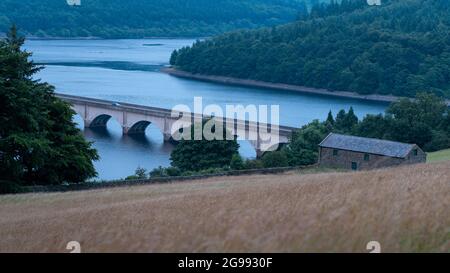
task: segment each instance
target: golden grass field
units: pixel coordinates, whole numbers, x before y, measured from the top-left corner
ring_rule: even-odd
[[[11,195],[0,197],[0,252],[67,252],[66,245],[69,241],[79,241],[83,252],[368,252],[365,245],[370,241],[380,241],[383,252],[450,252],[450,162],[446,162],[368,172],[305,174],[294,172],[284,174],[213,178],[200,181],[63,193]]]

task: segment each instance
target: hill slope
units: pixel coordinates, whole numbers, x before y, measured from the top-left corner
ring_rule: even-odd
[[[336,90],[357,92],[363,94],[390,94],[398,96],[413,96],[419,91],[432,91],[442,96],[450,97],[450,19],[450,0],[384,0],[382,6],[368,6],[365,0],[347,0],[341,5],[333,5],[326,9],[319,10],[307,19],[274,28],[235,32],[197,43],[191,47],[174,52],[171,63],[182,70],[194,73],[242,78]]]
[[[443,150],[431,153],[428,154],[427,162],[433,163],[436,162],[446,161],[450,161],[450,149],[445,149],[447,150]]]
[[[279,175],[216,178],[202,181],[163,185],[142,186],[68,193],[12,195],[0,197],[0,252],[32,251],[41,252],[65,252],[66,243],[77,239],[85,252],[125,251],[138,252],[246,252],[348,251],[357,252],[367,252],[366,245],[369,241],[380,241],[383,252],[412,251],[416,252],[445,251],[450,250],[450,215],[448,211],[450,204],[450,162],[438,164],[422,165],[368,172],[307,174],[291,173]]]
[[[301,1],[293,0],[155,0],[82,0],[80,7],[71,7],[66,4],[66,0],[2,0],[0,4],[0,32],[5,32],[11,23],[16,23],[26,34],[38,36],[81,37],[95,36],[105,38],[138,38],[154,36],[166,37],[171,36],[207,36],[238,28],[251,28],[285,23],[294,20],[300,13],[305,13],[305,7]]]

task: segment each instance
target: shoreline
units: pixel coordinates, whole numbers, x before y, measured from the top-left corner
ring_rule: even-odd
[[[273,83],[247,79],[242,79],[230,77],[196,74],[176,69],[171,67],[161,69],[161,72],[177,77],[189,79],[229,85],[249,87],[280,90],[287,91],[292,91],[306,94],[328,96],[369,101],[374,102],[391,103],[406,97],[401,97],[389,95],[378,95],[374,94],[366,95],[362,95],[357,93],[346,91],[333,91],[326,89],[313,88],[309,87],[278,83]],[[446,100],[447,105],[450,106],[450,100]]]
[[[83,41],[110,40],[160,40],[165,39],[169,40],[184,39],[190,39],[194,40],[201,39],[205,39],[208,37],[199,37],[195,36],[191,37],[189,36],[183,37],[185,36],[175,37],[177,36],[171,37],[160,37],[156,36],[154,37],[132,38],[105,38],[93,36],[89,37],[45,37],[29,36],[25,36],[26,40],[40,40],[44,41],[65,40],[79,40]],[[0,38],[5,38],[6,36],[4,37],[0,35]]]

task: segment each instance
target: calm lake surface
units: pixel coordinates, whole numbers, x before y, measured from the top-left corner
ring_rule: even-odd
[[[176,49],[192,44],[196,40],[182,39],[149,39],[145,40],[28,40],[24,48],[34,53],[33,60],[46,66],[36,77],[55,86],[58,93],[68,94],[172,109],[175,105],[184,104],[193,107],[194,97],[203,97],[203,104],[217,104],[223,106],[230,104],[280,105],[280,121],[282,125],[299,127],[315,119],[324,120],[331,109],[335,115],[341,109],[352,106],[359,117],[369,113],[376,114],[384,111],[387,104],[340,98],[306,95],[293,92],[221,85],[176,78],[160,72],[160,69],[168,64],[171,52]],[[120,125],[113,120],[109,121],[107,131],[84,129],[81,118],[76,116],[76,120],[83,129],[86,138],[93,142],[101,157],[100,161],[95,163],[99,175],[97,179],[118,179],[133,174],[138,165],[149,170],[159,166],[169,166],[172,145],[163,143],[163,136],[156,127],[149,126],[145,137],[136,137],[122,136]],[[249,143],[241,142],[241,154],[246,157],[254,157],[255,153]]]

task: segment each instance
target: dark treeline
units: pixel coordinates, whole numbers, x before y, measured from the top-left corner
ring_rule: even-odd
[[[314,87],[357,92],[363,94],[389,94],[412,97],[420,91],[430,91],[440,96],[450,97],[450,0],[383,0],[381,6],[368,6],[366,0],[343,0],[339,5],[336,1],[329,5],[316,5],[309,14],[299,18],[297,22],[277,27],[246,31],[236,31],[197,43],[190,47],[175,51],[171,59],[172,64],[180,69],[196,73],[227,76]]]
[[[306,7],[303,1],[289,0],[149,0],[81,0],[81,6],[72,7],[66,4],[66,0],[2,0],[0,4],[0,32],[5,32],[13,22],[26,34],[42,37],[54,36],[59,37],[88,37],[92,36],[104,38],[121,38],[166,37],[187,36],[202,37],[242,28],[253,28],[281,24],[293,21],[305,12]]]

